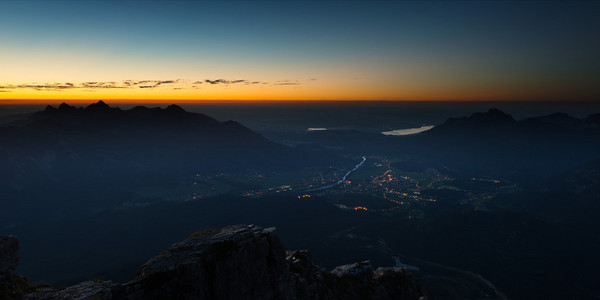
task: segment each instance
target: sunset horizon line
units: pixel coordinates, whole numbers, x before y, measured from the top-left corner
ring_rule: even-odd
[[[249,99],[196,99],[192,100],[170,99],[115,99],[89,98],[87,99],[0,99],[0,106],[15,105],[59,105],[62,103],[71,104],[90,104],[102,101],[108,104],[120,105],[149,104],[212,104],[261,103],[265,103],[272,104],[279,103],[283,104],[288,103],[319,103],[364,102],[381,103],[386,102],[390,103],[394,102],[415,103],[450,103],[454,102],[459,103],[544,103],[598,103],[600,100],[573,100],[541,99],[537,100],[525,99],[453,99],[440,100],[438,99],[424,100],[419,100],[409,99],[405,100],[389,99],[330,99],[326,100],[320,99],[280,99],[276,100],[272,99],[263,99],[259,100]]]

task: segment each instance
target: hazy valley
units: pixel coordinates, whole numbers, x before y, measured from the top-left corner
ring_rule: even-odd
[[[374,266],[401,266],[410,272],[428,291],[440,298],[538,298],[591,297],[596,293],[594,265],[600,264],[593,254],[600,250],[597,216],[599,124],[598,115],[578,118],[555,114],[518,120],[496,109],[459,118],[451,118],[420,134],[391,136],[360,130],[288,131],[271,132],[268,139],[236,122],[221,122],[204,115],[186,112],[179,107],[118,109],[99,102],[83,108],[62,105],[31,114],[0,129],[2,160],[2,234],[13,234],[20,238],[22,259],[18,271],[38,283],[71,284],[87,279],[100,278],[125,282],[133,277],[138,266],[170,245],[196,231],[235,224],[255,224],[265,227],[276,226],[283,243],[288,249],[310,249],[315,263],[326,268],[369,259]]]

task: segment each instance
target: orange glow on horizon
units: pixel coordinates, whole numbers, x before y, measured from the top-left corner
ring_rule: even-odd
[[[573,100],[571,91],[558,88],[541,89],[527,86],[517,89],[513,86],[498,86],[454,84],[449,83],[438,85],[415,82],[400,83],[363,80],[349,81],[331,78],[321,79],[287,80],[265,80],[261,81],[216,79],[212,80],[136,80],[76,82],[68,81],[44,83],[33,83],[17,82],[0,84],[0,105],[15,105],[58,104],[62,102],[79,103],[91,103],[100,100],[122,104],[167,103],[244,102],[251,101],[262,102],[285,101],[453,101],[460,102],[483,101],[563,101],[567,98]],[[578,101],[596,101],[600,99],[585,97],[580,97]]]
[[[296,103],[311,102],[315,103],[324,102],[433,102],[523,102],[564,102],[561,100],[546,100],[542,99],[528,100],[530,99],[523,100],[511,99],[507,100],[501,99],[490,99],[486,100],[478,99],[420,99],[416,100],[412,99],[403,99],[399,100],[393,99],[333,99],[326,100],[322,99],[172,99],[168,98],[156,99],[110,99],[98,97],[100,98],[93,98],[72,99],[64,98],[36,99],[0,99],[0,106],[9,105],[58,105],[65,103],[72,105],[86,105],[98,102],[100,100],[106,102],[110,105],[144,105],[179,104],[183,105],[188,104],[225,104],[248,103]]]
[[[22,88],[4,89],[0,86],[0,105],[27,105],[71,103],[92,103],[101,100],[117,104],[184,103],[202,103],[221,102],[225,103],[248,102],[288,102],[333,101],[422,101],[442,102],[446,101],[459,102],[494,101],[540,101],[544,102],[563,101],[570,98],[556,91],[551,90],[537,91],[532,90],[512,91],[472,91],[468,93],[455,88],[431,89],[426,92],[422,92],[419,86],[404,90],[390,86],[371,87],[367,84],[347,87],[341,84],[330,84],[309,82],[291,86],[211,86],[206,84],[200,89],[187,88],[175,89],[168,88],[140,89],[98,89],[91,91],[80,89],[50,90],[39,90]],[[600,100],[595,98],[582,98],[577,101],[596,101]]]

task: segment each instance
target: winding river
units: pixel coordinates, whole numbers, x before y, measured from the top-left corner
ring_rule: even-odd
[[[343,183],[350,174],[355,171],[363,165],[366,160],[366,159],[363,155],[362,160],[359,164],[358,164],[352,169],[347,172],[343,177],[342,179],[334,183],[327,185],[319,187],[306,190],[306,192],[310,192],[323,190],[331,188],[339,185]]]

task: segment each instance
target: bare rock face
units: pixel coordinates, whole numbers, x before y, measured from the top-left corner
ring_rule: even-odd
[[[197,234],[182,242],[174,244],[169,250],[152,259],[140,267],[137,279],[124,285],[114,293],[115,299],[290,299],[292,291],[290,284],[290,273],[285,262],[285,251],[273,228],[264,229],[250,225],[239,225]]]
[[[34,293],[27,295],[27,299],[38,300],[86,300],[90,299],[99,300],[112,300],[112,295],[111,291],[112,281],[86,281],[63,289],[60,289],[49,287],[39,289]]]
[[[419,299],[422,294],[420,287],[400,268],[378,269],[374,271],[367,262],[338,267],[332,272],[325,271],[314,265],[309,252],[305,250],[286,252],[273,228],[262,229],[253,225],[238,225],[216,230],[199,233],[184,241],[173,245],[170,249],[147,262],[138,271],[138,279],[113,289],[113,299],[302,299]]]
[[[321,270],[313,264],[310,258],[310,253],[306,250],[288,252],[287,261],[296,282],[296,298],[291,299],[334,299],[338,300],[349,299],[426,299],[419,285],[401,268],[379,268],[374,270],[368,261],[340,266],[329,272]]]
[[[5,292],[0,291],[0,299],[61,300],[74,299],[78,300],[95,299],[111,300],[194,299],[280,299],[299,300],[418,299],[422,298],[423,293],[419,285],[401,268],[379,268],[374,271],[368,261],[337,267],[330,272],[322,269],[312,263],[310,252],[306,250],[286,251],[272,227],[264,229],[253,225],[237,225],[194,234],[186,240],[175,244],[168,250],[151,259],[139,268],[137,278],[125,284],[114,284],[109,281],[88,281],[66,288],[50,287],[27,289],[26,280],[21,284],[12,273],[16,267],[18,243],[14,237],[4,237],[0,239],[0,258],[2,274],[7,274],[0,287],[9,287]]]
[[[17,238],[13,236],[0,236],[0,299],[5,300],[22,299],[26,293],[30,292],[32,288],[27,281],[26,277],[14,273],[19,261],[19,257],[17,252],[19,247],[19,243]]]
[[[17,266],[19,258],[17,253],[19,245],[17,237],[12,236],[2,236],[0,239],[0,279],[5,279],[11,277]]]
[[[335,268],[330,272],[333,274],[341,278],[345,277],[356,276],[361,275],[372,276],[373,270],[371,266],[369,261],[362,261],[364,262],[359,262],[351,264],[339,266]]]

